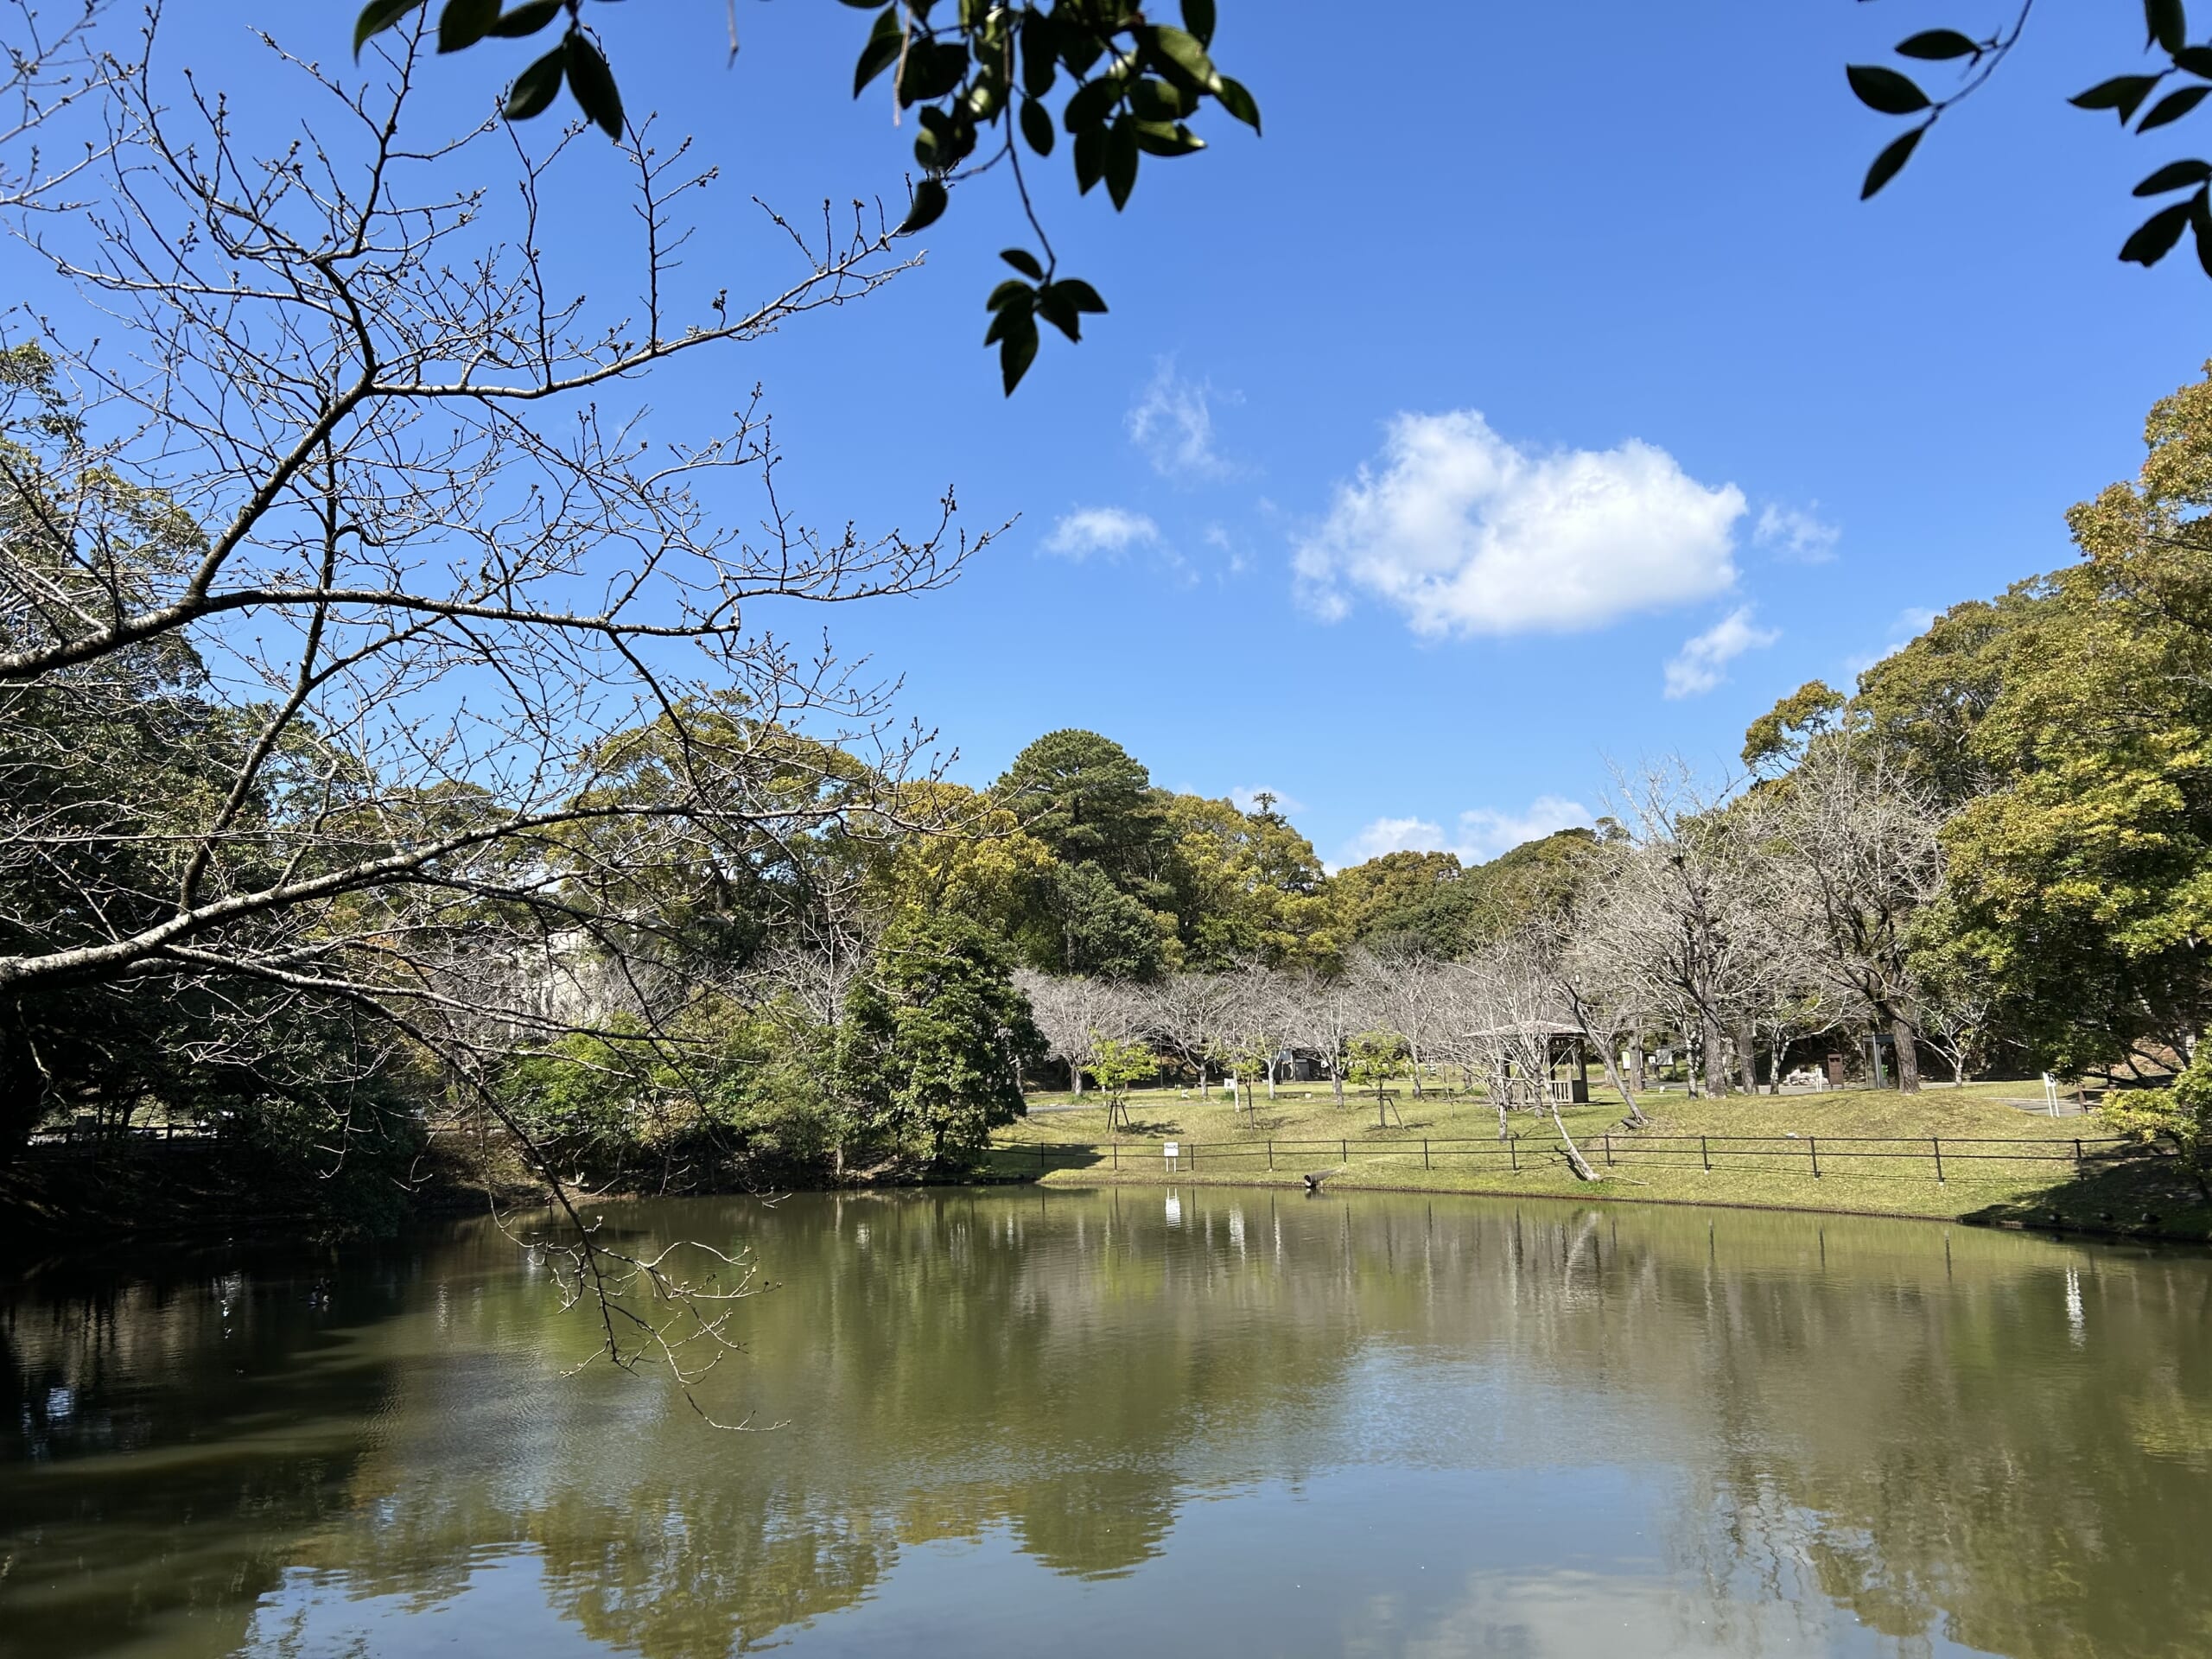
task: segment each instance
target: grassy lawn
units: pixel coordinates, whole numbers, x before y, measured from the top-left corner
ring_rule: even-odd
[[[1338,1106],[1327,1084],[1288,1084],[1259,1101],[1255,1124],[1223,1099],[1173,1089],[1136,1091],[1128,1097],[1129,1130],[1109,1135],[1102,1103],[1057,1113],[1033,1109],[1072,1103],[1068,1096],[1032,1096],[1033,1116],[999,1132],[988,1161],[996,1173],[1071,1185],[1121,1183],[1299,1185],[1304,1172],[1330,1170],[1332,1186],[1745,1205],[2015,1224],[2183,1239],[2212,1238],[2212,1209],[2163,1161],[2117,1156],[2094,1116],[2053,1118],[2002,1103],[2039,1096],[2039,1084],[2014,1083],[1930,1088],[1916,1097],[1875,1090],[1690,1101],[1680,1091],[1643,1097],[1652,1128],[1624,1130],[1618,1098],[1599,1088],[1594,1104],[1563,1114],[1568,1130],[1604,1179],[1592,1185],[1574,1179],[1548,1118],[1516,1112],[1510,1146],[1498,1142],[1497,1114],[1480,1095],[1414,1094],[1401,1084],[1389,1126],[1380,1128],[1373,1093]],[[1160,1144],[1173,1139],[1183,1151],[1171,1172]]]

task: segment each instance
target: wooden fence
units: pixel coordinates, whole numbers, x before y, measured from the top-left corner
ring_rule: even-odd
[[[1585,1158],[1597,1168],[1669,1168],[1795,1174],[1814,1179],[1854,1175],[1919,1176],[1942,1182],[2050,1176],[2056,1165],[2076,1173],[2158,1154],[2156,1148],[2121,1138],[1881,1137],[1819,1135],[1744,1136],[1603,1134],[1577,1141]],[[1016,1173],[1077,1168],[1160,1172],[1306,1172],[1325,1166],[1351,1169],[1362,1162],[1418,1162],[1422,1169],[1491,1170],[1504,1173],[1564,1166],[1566,1154],[1554,1136],[1514,1135],[1504,1139],[1368,1136],[1338,1139],[1007,1143],[991,1148],[991,1165]]]

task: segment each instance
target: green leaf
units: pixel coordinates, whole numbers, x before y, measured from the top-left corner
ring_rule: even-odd
[[[1073,162],[1080,194],[1087,194],[1099,181],[1103,172],[1107,138],[1104,128],[1093,126],[1077,134],[1074,147]]]
[[[924,180],[914,188],[909,213],[893,234],[899,235],[910,234],[925,228],[941,217],[949,204],[949,195],[945,187],[940,181],[931,178]]]
[[[1077,278],[1064,278],[1051,285],[1060,293],[1077,312],[1105,314],[1108,308],[1095,289],[1086,282]]]
[[[1036,293],[1027,285],[1010,282],[1001,284],[993,296],[999,302],[989,308],[994,313],[993,321],[987,330],[983,343],[988,345],[1003,339],[1009,331],[1021,327],[1033,312]]]
[[[2202,78],[2212,79],[2212,47],[2191,46],[2172,54],[2175,62],[2177,67]]]
[[[1108,76],[1083,84],[1069,99],[1063,110],[1062,124],[1072,136],[1101,126],[1124,91],[1121,83]]]
[[[2132,194],[2139,198],[2158,195],[2212,180],[2212,165],[2200,160],[2186,160],[2171,163],[2158,169],[2134,187]]]
[[[2145,132],[2182,118],[2212,92],[2212,86],[2194,86],[2182,88],[2161,99],[2141,120],[2137,128],[2138,132]]]
[[[2171,250],[2187,225],[2192,211],[2191,203],[2184,202],[2164,208],[2141,225],[2125,243],[2119,256],[2120,261],[2137,263],[2147,267],[2156,264]]]
[[[1249,91],[1239,82],[1231,78],[1224,77],[1216,96],[1225,110],[1235,118],[1251,127],[1257,134],[1261,130],[1261,115],[1255,101]]]
[[[1025,318],[1025,326],[1019,329],[1009,331],[1001,341],[1001,363],[1005,395],[1010,397],[1021,380],[1036,356],[1039,346],[1039,334],[1033,320]]]
[[[965,44],[930,41],[918,31],[907,51],[898,84],[898,96],[902,105],[931,102],[952,93],[966,73],[969,60]]]
[[[545,111],[557,95],[564,80],[565,48],[557,46],[527,67],[517,78],[504,107],[505,118],[511,121],[531,118]]]
[[[1024,91],[1033,99],[1041,99],[1050,92],[1058,76],[1058,62],[1052,40],[1052,26],[1046,13],[1033,10],[1025,13],[1020,26],[1020,41]]]
[[[1020,105],[1020,121],[1023,136],[1036,154],[1043,157],[1051,154],[1056,142],[1056,133],[1049,114],[1044,105],[1033,98],[1025,98]]]
[[[567,75],[570,90],[585,115],[614,139],[620,140],[624,125],[623,106],[616,83],[602,54],[581,30],[572,28],[564,39]]]
[[[2125,75],[2107,79],[2068,100],[2075,107],[2090,110],[2115,109],[2123,124],[2131,119],[2136,109],[2161,79],[2155,75]]]
[[[1138,170],[1140,155],[1138,123],[1126,116],[1117,118],[1106,135],[1103,175],[1109,195],[1117,211],[1122,209],[1132,194]]]
[[[1185,124],[1141,122],[1135,123],[1139,147],[1146,153],[1169,157],[1189,154],[1205,148],[1205,142],[1192,134]]]
[[[354,30],[353,50],[357,61],[362,48],[370,39],[391,29],[409,14],[421,9],[426,0],[370,0],[359,15]]]
[[[1075,308],[1054,286],[1038,290],[1036,300],[1036,312],[1058,328],[1071,341],[1080,343],[1080,315]]]
[[[1904,168],[1929,128],[1923,124],[1904,134],[1886,146],[1877,156],[1868,170],[1862,188],[1861,200],[1870,199],[1880,190]]]
[[[2146,46],[2154,42],[2170,54],[2179,52],[2187,45],[2185,12],[2182,0],[2144,0],[2146,25]]]
[[[1900,42],[1894,48],[1901,56],[1924,60],[1944,60],[1979,55],[1980,48],[1974,40],[1955,29],[1938,29],[1916,33]]]
[[[1010,248],[1002,251],[1000,257],[1005,263],[1034,280],[1042,281],[1045,275],[1044,267],[1035,257],[1024,249]]]
[[[2212,202],[2209,202],[2206,192],[2200,190],[2190,201],[2190,224],[2200,263],[2209,276],[2212,275]]]
[[[524,38],[539,32],[563,12],[564,0],[528,0],[530,2],[503,14],[492,27],[490,33],[501,38]]]
[[[1185,28],[1203,46],[1210,47],[1216,29],[1217,13],[1215,0],[1182,0],[1181,11]]]
[[[1199,99],[1196,93],[1186,97],[1182,90],[1164,80],[1148,77],[1139,79],[1129,89],[1129,108],[1141,120],[1174,122],[1194,110]]]
[[[1891,115],[1906,115],[1929,107],[1930,99],[1910,78],[1880,65],[1850,65],[1846,69],[1851,88],[1862,103],[1878,112]]]
[[[869,37],[856,61],[853,92],[855,98],[871,82],[897,61],[903,45],[903,34],[896,5],[887,6],[879,16]]]
[[[464,49],[480,41],[498,22],[500,11],[500,0],[447,0],[439,17],[437,52],[442,54]]]
[[[1218,92],[1221,77],[1199,40],[1189,31],[1167,26],[1157,26],[1149,30],[1152,54],[1165,70],[1179,71],[1205,91]]]

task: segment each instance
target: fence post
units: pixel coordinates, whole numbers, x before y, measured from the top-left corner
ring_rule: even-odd
[[[1190,1145],[1190,1160],[1192,1170],[1194,1173],[1197,1166],[1197,1142],[1193,1141]]]
[[[1340,1141],[1340,1161],[1347,1165],[1349,1161],[1348,1148],[1348,1141]]]
[[[1700,1154],[1705,1173],[1710,1173],[1712,1168],[1707,1136],[1700,1135]]]
[[[1943,1172],[1940,1145],[1940,1137],[1931,1137],[1931,1144],[1934,1153],[1936,1177],[1940,1184],[1947,1184]]]
[[[1821,1177],[1817,1150],[1817,1135],[1808,1136],[1808,1144],[1811,1154],[1813,1175],[1816,1179]]]
[[[1115,1170],[1118,1171],[1118,1159],[1119,1143],[1117,1140],[1112,1143],[1112,1166]]]
[[[1267,1167],[1271,1173],[1274,1168],[1272,1148],[1272,1141],[1270,1137],[1267,1142]]]
[[[1610,1141],[1610,1133],[1604,1135],[1604,1148],[1606,1164],[1609,1167],[1614,1165],[1614,1160]]]
[[[1422,1141],[1424,1161],[1424,1171],[1431,1168],[1429,1147],[1429,1143],[1427,1138],[1424,1137]]]
[[[1509,1151],[1512,1162],[1512,1169],[1516,1172],[1518,1168],[1517,1155],[1517,1135],[1508,1136]]]
[[[2082,1141],[2077,1137],[2074,1141],[2075,1154],[2077,1168],[2077,1175],[2082,1172],[2083,1166],[2083,1154]]]

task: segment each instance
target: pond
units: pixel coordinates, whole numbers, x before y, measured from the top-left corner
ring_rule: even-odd
[[[720,1655],[775,1648],[799,1655],[1815,1655],[2200,1656],[2212,1651],[2212,1259],[1924,1224],[1733,1211],[1189,1188],[1079,1192],[1004,1189],[674,1202],[609,1209],[610,1228],[750,1248],[772,1287],[741,1310],[747,1350],[710,1378],[702,1402],[755,1432],[706,1427],[663,1376],[565,1370],[590,1350],[591,1330],[509,1237],[478,1222],[332,1257],[168,1256],[157,1269],[49,1268],[0,1296],[0,1653],[30,1656]]]

